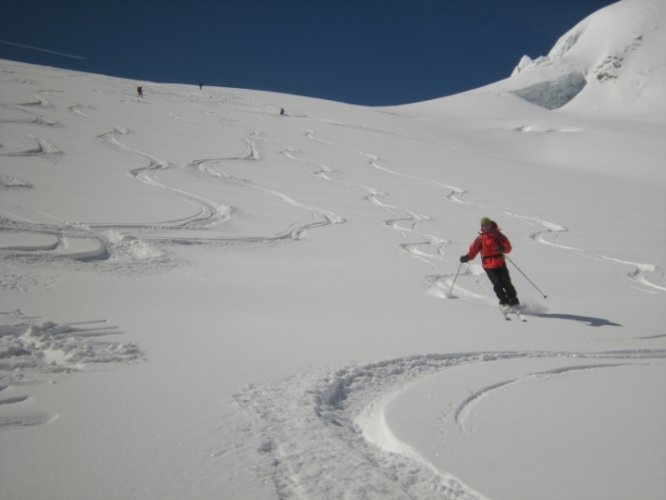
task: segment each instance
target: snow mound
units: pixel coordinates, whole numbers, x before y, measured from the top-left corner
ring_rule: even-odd
[[[39,322],[18,313],[3,313],[0,317],[0,381],[12,380],[18,373],[23,377],[26,372],[58,373],[83,370],[91,364],[122,363],[143,359],[143,353],[136,343],[115,342],[100,339],[105,336],[123,334],[117,327],[105,326],[106,320],[85,321],[60,324],[51,321]]]
[[[49,410],[32,394],[26,392],[26,387],[36,383],[46,374],[58,374],[85,371],[91,365],[110,365],[137,361],[144,358],[143,352],[136,343],[104,340],[107,336],[122,334],[116,327],[106,325],[106,320],[100,320],[60,323],[41,321],[36,317],[28,316],[19,311],[0,313],[0,431],[13,427],[48,425],[59,420],[60,415]]]
[[[8,175],[0,174],[0,190],[7,189],[32,189],[33,185],[29,182],[19,177]]]

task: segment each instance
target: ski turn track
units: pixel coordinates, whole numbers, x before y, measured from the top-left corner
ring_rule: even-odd
[[[542,226],[542,230],[537,231],[530,235],[531,240],[543,245],[553,247],[561,250],[573,252],[583,257],[610,263],[629,266],[633,269],[625,274],[636,289],[646,293],[656,294],[666,292],[666,271],[660,266],[652,264],[636,262],[596,253],[566,245],[559,242],[560,236],[569,231],[567,228],[555,223],[533,217],[519,215],[508,212],[501,211],[506,215],[523,221],[531,225]],[[657,284],[657,279],[662,284]]]
[[[415,499],[430,498],[453,499],[481,499],[482,495],[450,474],[436,469],[417,453],[394,436],[384,420],[383,409],[392,396],[425,377],[460,365],[517,359],[561,359],[563,365],[546,373],[550,374],[665,359],[666,349],[645,349],[583,353],[559,352],[492,352],[419,355],[338,369],[333,371],[312,371],[262,385],[251,385],[234,397],[239,408],[236,450],[246,459],[237,461],[237,468],[251,467],[257,476],[270,479],[279,499],[304,498],[331,499],[345,498],[362,499]],[[515,381],[505,380],[484,389],[457,404],[456,421],[464,430],[464,417],[470,406],[480,398]],[[569,359],[592,359],[589,365],[573,368],[566,364]]]
[[[444,198],[453,203],[467,205],[488,211],[501,213],[532,226],[537,226],[541,228],[530,235],[531,240],[542,245],[549,246],[562,250],[572,252],[587,258],[631,267],[630,271],[625,274],[632,286],[641,292],[653,294],[663,294],[666,290],[666,271],[662,266],[649,263],[642,263],[600,254],[566,245],[559,241],[560,237],[570,231],[562,225],[534,217],[514,213],[504,210],[493,208],[483,204],[467,202],[464,198],[468,191],[462,188],[424,177],[411,175],[385,167],[381,164],[378,156],[366,153],[359,153],[369,159],[370,167],[390,175],[422,182],[450,192]],[[426,276],[428,284],[428,293],[434,296],[449,298],[447,293],[441,291],[450,286],[452,275]],[[395,224],[391,224],[387,220],[387,225],[402,230]],[[462,290],[464,295],[475,296],[466,290]],[[396,207],[383,206],[388,209]]]

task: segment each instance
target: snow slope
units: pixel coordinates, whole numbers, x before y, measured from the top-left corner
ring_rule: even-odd
[[[666,115],[663,80],[663,1],[627,0],[597,12],[563,37],[546,59],[520,63],[520,72],[500,83],[440,100],[393,108],[375,109],[273,93],[144,82],[144,98],[136,97],[136,82],[0,60],[0,498],[23,499],[526,498],[661,498],[666,485],[666,362],[664,172]],[[511,271],[529,322],[504,321],[479,261],[458,265],[484,215],[495,219],[514,243]],[[587,84],[561,107],[553,107],[562,86],[548,84],[574,67]],[[619,52],[625,55],[608,79],[600,79],[599,61]],[[641,45],[625,50],[640,35]]]

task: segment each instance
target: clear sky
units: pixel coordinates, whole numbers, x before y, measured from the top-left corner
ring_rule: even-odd
[[[128,78],[137,82],[192,83],[274,91],[366,105],[388,105],[422,101],[476,88],[507,77],[524,54],[534,57],[546,54],[561,35],[591,13],[614,2],[607,0],[200,0],[172,2],[165,0],[0,0],[0,58]]]

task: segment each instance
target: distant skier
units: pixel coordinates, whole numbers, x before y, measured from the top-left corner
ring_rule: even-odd
[[[199,83],[198,86],[199,84],[200,91],[203,87],[203,83]]]
[[[284,108],[281,108],[280,112],[280,116],[285,116],[285,112]]]
[[[500,306],[507,307],[514,307],[520,304],[505,261],[504,254],[511,252],[512,248],[510,241],[499,229],[496,223],[485,216],[481,221],[481,231],[479,235],[472,243],[467,254],[460,257],[460,262],[464,263],[474,259],[479,252],[481,253],[483,267],[493,285],[494,291],[500,302]]]
[[[138,97],[143,97],[143,88],[140,84],[137,88],[137,93]]]

